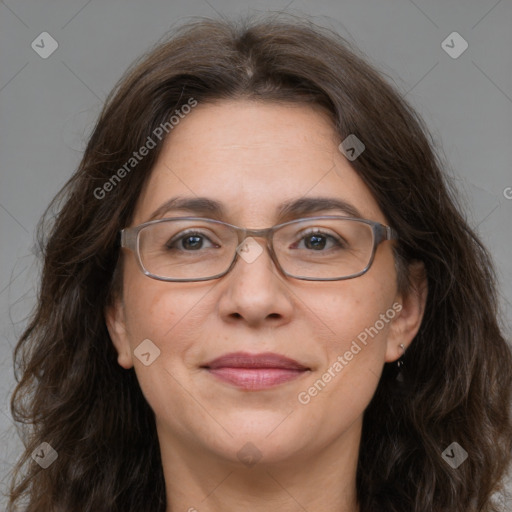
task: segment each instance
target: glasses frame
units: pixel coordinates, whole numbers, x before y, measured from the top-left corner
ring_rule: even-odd
[[[335,281],[351,279],[365,274],[370,268],[373,263],[377,248],[384,240],[397,240],[398,234],[393,228],[375,221],[355,217],[343,216],[318,216],[296,219],[262,229],[247,229],[214,219],[192,216],[165,218],[146,222],[136,226],[124,228],[120,231],[121,241],[121,247],[131,250],[136,256],[139,268],[147,276],[157,280],[169,282],[195,282],[219,279],[231,271],[239,257],[238,251],[236,250],[232,261],[226,270],[213,276],[204,278],[166,278],[151,273],[144,267],[140,253],[139,238],[140,232],[148,226],[176,220],[182,221],[187,220],[205,221],[209,223],[219,224],[229,227],[237,233],[238,239],[237,249],[247,237],[260,238],[265,238],[269,254],[277,269],[285,276],[300,280],[315,281]],[[274,233],[281,228],[288,225],[305,221],[321,220],[323,219],[335,219],[361,222],[368,225],[372,228],[373,244],[370,259],[365,268],[359,272],[338,278],[315,278],[292,275],[283,270],[274,250],[273,241]]]

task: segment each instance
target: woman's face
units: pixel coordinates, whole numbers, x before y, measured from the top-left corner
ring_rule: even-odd
[[[417,330],[420,315],[398,291],[391,241],[381,243],[371,269],[362,276],[348,280],[324,282],[299,280],[283,276],[273,263],[262,239],[256,239],[264,250],[251,262],[239,257],[233,269],[220,279],[190,283],[164,282],[147,277],[139,270],[134,253],[125,250],[123,297],[107,314],[109,329],[124,368],[134,367],[143,393],[155,414],[160,442],[167,450],[196,452],[235,462],[260,459],[260,463],[295,462],[330,447],[357,449],[363,413],[376,389],[384,362],[398,359],[400,343],[408,344]],[[238,100],[199,105],[173,129],[136,206],[132,227],[149,220],[160,206],[176,196],[187,198],[205,197],[221,204],[224,213],[219,219],[241,227],[266,228],[284,221],[278,215],[281,204],[306,198],[331,198],[345,201],[360,212],[361,217],[386,224],[386,220],[371,193],[338,149],[339,141],[326,115],[308,106]],[[209,216],[205,211],[173,210],[159,213],[158,218],[185,216]],[[296,361],[301,369],[283,368],[287,365],[268,357],[269,353]],[[263,353],[259,370],[236,367]],[[320,210],[300,215],[348,215],[344,210]],[[241,355],[225,359],[216,371],[208,364],[215,359],[234,353]]]

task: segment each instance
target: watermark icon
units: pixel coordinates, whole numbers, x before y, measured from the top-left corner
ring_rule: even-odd
[[[33,451],[31,455],[32,459],[40,465],[43,469],[47,469],[58,457],[58,454],[49,443],[43,442]]]
[[[253,466],[262,458],[262,454],[260,450],[251,442],[247,442],[237,453],[238,459],[245,465],[249,467]]]
[[[180,119],[184,119],[186,115],[190,113],[193,107],[197,106],[198,102],[193,98],[189,98],[188,102],[175,111],[176,115],[172,115],[169,120],[161,124],[153,130],[152,134],[147,137],[146,141],[138,150],[133,152],[132,155],[122,167],[121,167],[100,187],[95,188],[93,193],[95,198],[99,200],[105,198],[107,193],[113,190],[122,179],[133,170],[143,158],[149,154],[150,150],[154,149],[157,145],[175,126],[179,124]]]
[[[493,495],[493,503],[496,508],[496,512],[508,512],[512,509],[510,507],[512,504],[512,498],[505,489],[501,489],[501,490]]]
[[[452,468],[457,469],[468,457],[468,453],[463,449],[461,445],[456,442],[452,442],[443,452],[442,457]]]
[[[342,141],[338,148],[345,156],[349,161],[353,161],[357,159],[361,155],[365,149],[364,143],[354,134],[350,134]]]
[[[134,355],[141,361],[143,365],[148,366],[152,364],[160,355],[161,351],[150,339],[145,339],[138,345],[134,351]]]
[[[47,32],[42,32],[32,41],[31,46],[32,48],[41,58],[46,59],[52,55],[57,49],[59,45],[57,41]]]
[[[512,186],[508,186],[510,187],[506,187],[503,191],[503,194],[506,199],[511,200],[512,200]]]
[[[247,263],[251,263],[255,261],[262,253],[263,249],[259,243],[252,237],[248,237],[237,247],[236,251]]]
[[[468,47],[468,43],[459,33],[454,31],[450,34],[447,37],[441,44],[441,46],[443,49],[451,58],[456,59],[462,55],[466,51]]]
[[[384,313],[380,314],[379,319],[375,322],[373,326],[366,328],[358,334],[358,336],[352,342],[350,348],[342,355],[338,355],[336,360],[315,382],[315,383],[306,390],[299,393],[298,398],[299,403],[306,405],[326,387],[349,363],[362,349],[361,345],[367,346],[369,337],[373,339],[402,309],[401,303],[395,303]]]

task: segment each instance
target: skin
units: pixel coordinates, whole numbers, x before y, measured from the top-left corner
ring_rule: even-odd
[[[355,479],[363,413],[374,393],[385,362],[395,361],[401,355],[400,344],[409,345],[419,328],[426,298],[426,281],[421,272],[414,272],[411,289],[405,294],[399,294],[391,241],[379,245],[373,265],[365,275],[344,281],[316,282],[288,278],[279,273],[266,250],[252,264],[239,259],[232,271],[220,279],[194,283],[169,283],[148,278],[140,270],[131,250],[124,253],[123,294],[105,314],[120,366],[127,369],[134,366],[143,393],[155,413],[168,499],[167,512],[196,510],[201,512],[329,510],[358,512]],[[338,148],[339,141],[327,116],[312,106],[238,100],[198,105],[172,131],[136,205],[132,226],[146,222],[158,207],[173,196],[206,196],[222,202],[226,210],[225,222],[250,228],[265,228],[281,222],[275,212],[282,201],[308,196],[340,197],[358,208],[364,218],[388,224],[372,195]],[[238,350],[251,353],[274,352],[294,359],[312,369],[297,379],[264,391],[245,391],[220,381],[199,366],[221,355]],[[307,405],[298,402],[298,393],[308,390],[366,328],[371,326],[395,303],[403,307]],[[147,367],[132,353],[144,339],[149,339],[161,350],[160,356]],[[236,454],[249,442],[261,457],[252,467],[241,462]],[[343,215],[343,211],[325,211],[314,215]],[[178,211],[166,216],[195,215],[188,211]]]

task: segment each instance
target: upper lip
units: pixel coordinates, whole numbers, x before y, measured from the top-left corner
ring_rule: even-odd
[[[277,354],[269,352],[257,354],[252,354],[244,352],[236,352],[223,355],[214,359],[203,366],[204,368],[215,369],[227,367],[234,368],[247,368],[251,369],[266,368],[280,369],[301,370],[308,370],[309,368],[290,358]]]

